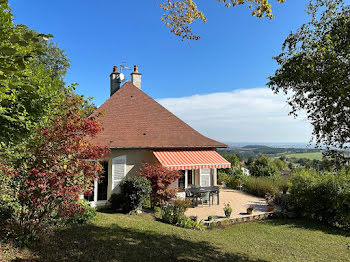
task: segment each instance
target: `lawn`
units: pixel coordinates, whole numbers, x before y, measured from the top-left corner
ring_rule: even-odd
[[[270,220],[262,222],[246,223],[237,225],[223,229],[197,231],[180,228],[155,221],[150,216],[133,216],[114,214],[99,213],[96,220],[92,224],[72,227],[60,230],[38,244],[30,250],[10,250],[9,246],[6,255],[0,253],[0,261],[7,259],[15,259],[15,251],[19,261],[86,261],[350,261],[350,235],[333,228],[303,220]]]
[[[320,152],[313,152],[311,153],[303,153],[287,154],[283,156],[286,156],[288,158],[304,158],[312,160],[322,160],[322,153]]]

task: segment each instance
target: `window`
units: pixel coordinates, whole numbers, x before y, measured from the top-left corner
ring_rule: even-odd
[[[185,171],[183,170],[179,170],[179,172],[181,175],[181,176],[178,180],[178,187],[181,188],[185,188]]]
[[[190,186],[195,184],[194,177],[194,170],[188,170],[187,183],[188,187],[190,187]]]
[[[97,182],[92,182],[92,187],[93,187],[92,191],[88,194],[85,194],[83,198],[91,202],[98,200],[97,201],[103,200],[107,200],[108,182],[108,162],[103,162],[100,164],[102,164],[104,171],[104,173],[100,175],[100,177]],[[95,192],[97,195],[97,199],[95,199]]]
[[[98,182],[97,198],[98,202],[100,200],[107,200],[108,181],[108,162],[103,162],[102,164],[104,171],[104,173],[100,175],[100,178]]]

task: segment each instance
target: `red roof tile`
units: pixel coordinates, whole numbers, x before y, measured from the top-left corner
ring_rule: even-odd
[[[226,147],[226,145],[217,141],[213,140],[202,135],[166,109],[131,83],[127,82],[102,105],[92,114],[95,115],[103,111],[105,114],[101,119],[104,130],[95,137],[92,141],[95,145],[103,145],[112,148],[183,148],[204,147],[209,148]]]

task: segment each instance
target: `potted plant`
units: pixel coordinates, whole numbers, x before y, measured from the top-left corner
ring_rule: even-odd
[[[252,214],[253,210],[257,207],[251,205],[251,207],[250,205],[247,209],[247,213],[249,214]]]
[[[270,193],[266,193],[264,197],[264,199],[267,201],[265,202],[269,202],[270,201],[272,197]]]
[[[228,219],[230,217],[232,212],[232,208],[229,203],[227,205],[226,203],[223,209],[225,213],[225,215]]]
[[[267,205],[267,211],[270,212],[274,211],[275,207],[274,203],[272,202],[274,201],[269,201]]]

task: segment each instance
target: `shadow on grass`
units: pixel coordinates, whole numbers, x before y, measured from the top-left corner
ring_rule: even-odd
[[[252,260],[244,254],[237,254],[223,253],[219,250],[206,242],[195,242],[179,238],[173,235],[162,235],[147,231],[138,231],[130,229],[122,228],[114,224],[107,228],[89,225],[74,227],[56,232],[53,236],[42,242],[33,250],[39,258],[34,261],[263,261],[261,260]],[[27,261],[25,260],[15,260],[18,261]]]
[[[320,231],[324,233],[343,236],[348,237],[350,237],[350,232],[345,231],[327,224],[323,224],[319,222],[309,219],[298,218],[290,219],[284,219],[280,218],[282,219],[275,219],[263,221],[268,225],[275,226],[287,226],[293,228],[300,228],[305,230],[314,231]]]

